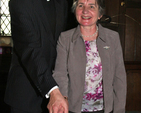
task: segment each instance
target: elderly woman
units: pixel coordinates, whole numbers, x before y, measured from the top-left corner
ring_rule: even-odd
[[[88,112],[97,113],[125,113],[126,91],[126,73],[125,71],[121,47],[118,33],[103,27],[96,22],[102,17],[104,10],[104,5],[103,0],[76,0],[73,5],[74,12],[79,25],[75,28],[65,32],[61,33],[59,40],[58,40],[56,65],[53,76],[59,85],[59,89],[65,98],[68,98],[69,106],[69,112],[79,113],[84,112],[90,113]]]

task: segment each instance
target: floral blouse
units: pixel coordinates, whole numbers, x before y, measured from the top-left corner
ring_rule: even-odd
[[[85,87],[83,96],[82,107],[81,111],[85,112],[89,112],[103,110],[103,96],[102,79],[102,66],[101,61],[96,44],[96,40],[92,41],[85,41],[86,50],[87,62],[86,66],[85,83]]]

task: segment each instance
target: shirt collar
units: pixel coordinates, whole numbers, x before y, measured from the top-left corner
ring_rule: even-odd
[[[99,34],[98,39],[99,37],[102,41],[106,42],[106,37],[105,39],[106,35],[105,32],[104,27],[102,27],[99,23],[98,25],[99,31],[98,32]],[[80,26],[79,24],[76,28],[72,37],[72,42],[76,41],[78,37],[79,38],[83,38],[82,37],[80,29]]]

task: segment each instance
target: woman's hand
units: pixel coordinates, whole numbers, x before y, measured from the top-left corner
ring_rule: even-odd
[[[59,90],[60,89],[57,89],[53,90],[50,94],[50,99],[48,104],[47,107],[49,111],[49,113],[68,113],[68,101],[66,97],[63,97]]]

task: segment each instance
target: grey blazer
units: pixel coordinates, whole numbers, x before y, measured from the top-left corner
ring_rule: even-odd
[[[69,105],[69,110],[76,113],[81,113],[82,100],[83,96],[85,79],[86,61],[86,51],[84,41],[81,34],[80,30],[80,26],[78,26],[78,27],[62,33],[61,34],[58,41],[57,50],[57,55],[56,64],[53,76],[58,84],[59,84],[59,88],[61,92],[63,95],[68,97]],[[101,58],[102,64],[103,79],[104,99],[104,113],[108,113],[112,111],[114,112],[112,113],[125,113],[126,93],[126,74],[123,60],[122,51],[121,47],[118,33],[116,32],[103,27],[100,25],[98,25],[99,29],[99,35],[97,39],[97,45],[99,53]]]

